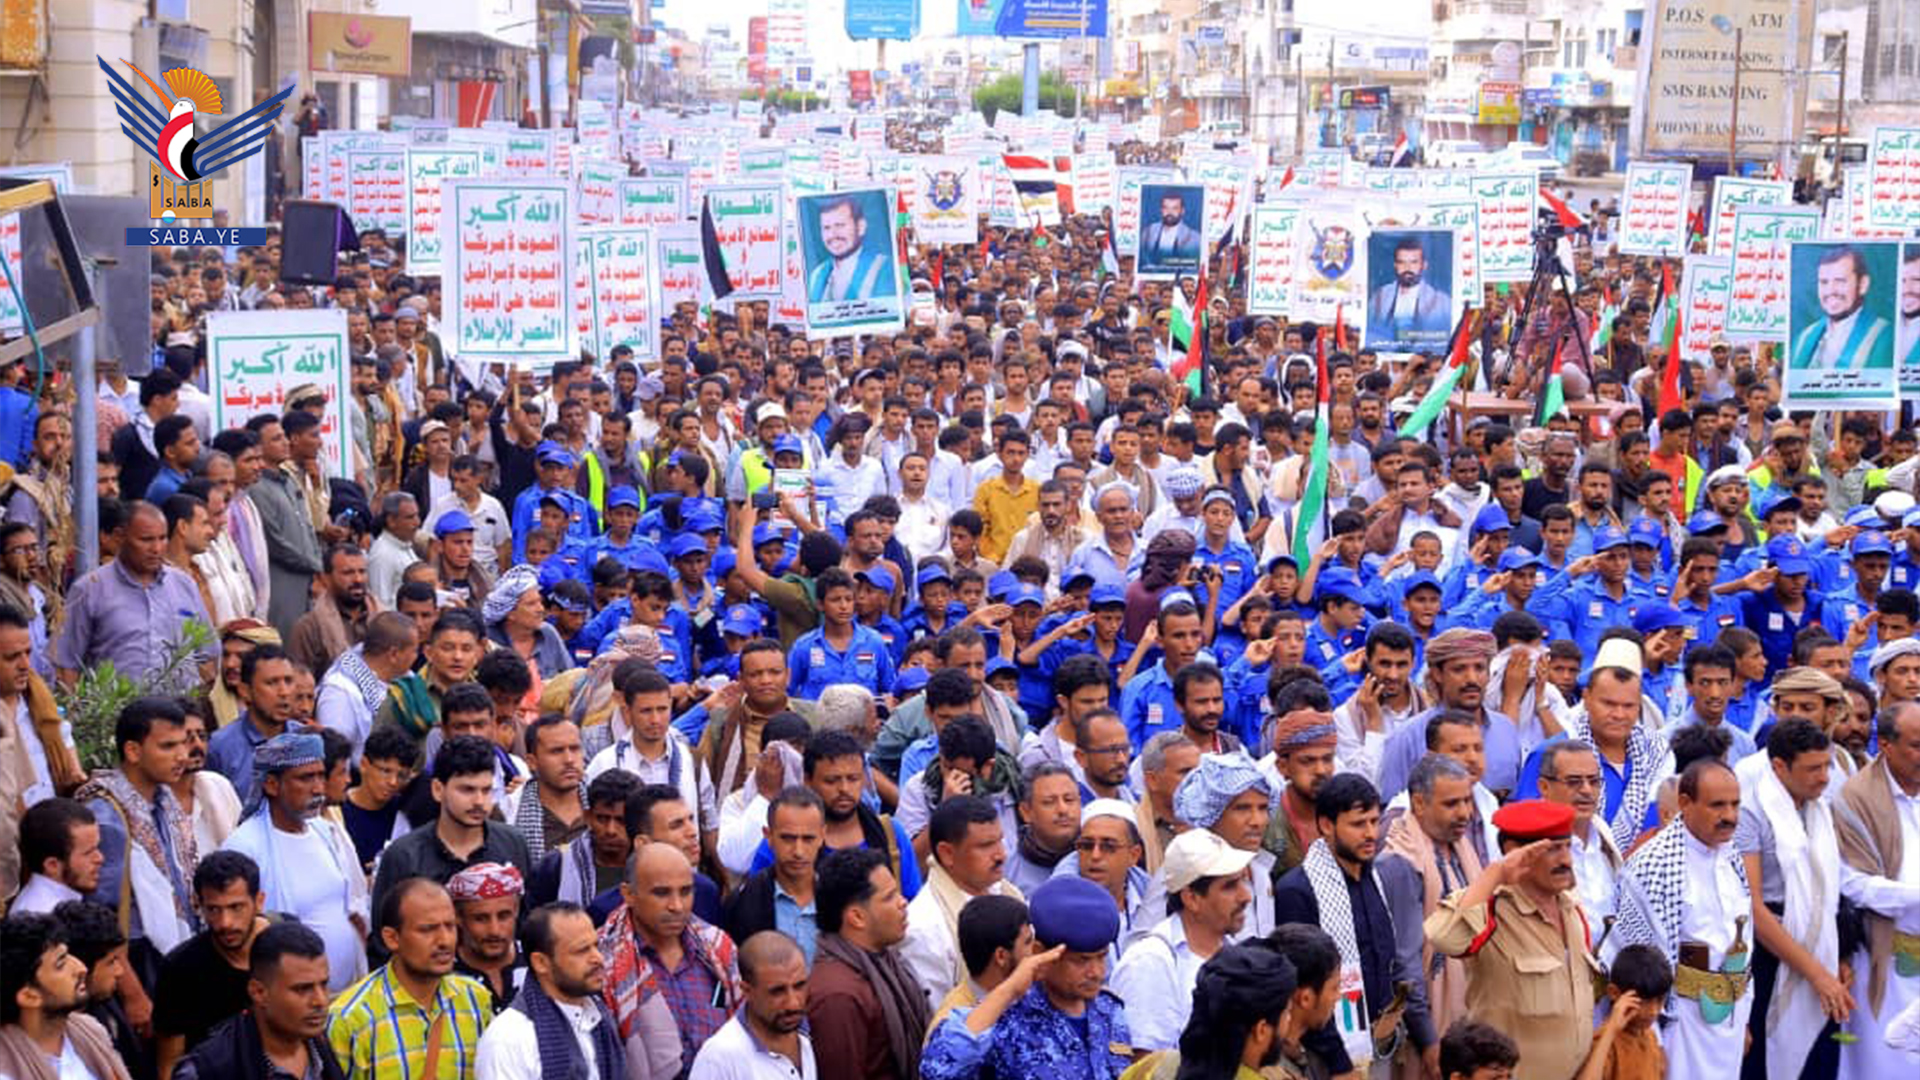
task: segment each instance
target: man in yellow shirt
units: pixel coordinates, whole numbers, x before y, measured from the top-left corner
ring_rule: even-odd
[[[1030,456],[1030,439],[1026,433],[1016,428],[1009,428],[1002,433],[997,449],[1001,467],[1000,475],[981,483],[974,496],[974,508],[981,516],[985,527],[979,541],[980,554],[998,564],[1004,559],[1013,538],[1025,525],[1028,516],[1038,508],[1038,484],[1024,475],[1023,470]]]

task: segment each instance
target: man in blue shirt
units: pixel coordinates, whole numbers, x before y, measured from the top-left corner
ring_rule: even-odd
[[[572,453],[557,443],[544,441],[536,450],[537,483],[519,494],[515,499],[511,520],[514,541],[512,554],[516,562],[524,561],[526,537],[533,531],[543,497],[554,494],[567,509],[566,536],[586,541],[594,539],[600,532],[598,514],[587,500],[573,491],[573,471],[577,463]]]
[[[1151,629],[1162,652],[1161,657],[1151,668],[1138,672],[1122,690],[1120,712],[1133,746],[1144,746],[1148,739],[1162,731],[1180,729],[1182,718],[1173,691],[1173,674],[1193,661],[1201,650],[1204,639],[1201,614],[1188,593],[1176,592],[1164,600]],[[1150,648],[1156,643],[1153,637],[1144,636],[1140,648]]]
[[[1601,634],[1610,627],[1630,625],[1639,606],[1649,598],[1633,589],[1628,580],[1628,537],[1619,528],[1608,525],[1594,532],[1594,554],[1575,559],[1562,574],[1535,591],[1530,607],[1552,628],[1553,636],[1571,638],[1587,656],[1596,652]]]
[[[1673,605],[1688,621],[1685,631],[1689,645],[1711,643],[1723,629],[1739,624],[1739,608],[1732,598],[1715,593],[1715,587],[1721,583],[1723,561],[1720,540],[1703,536],[1693,536],[1683,545],[1673,595]]]
[[[1641,688],[1644,696],[1651,701],[1662,716],[1668,715],[1673,686],[1679,671],[1678,665],[1686,645],[1685,631],[1691,623],[1677,608],[1662,601],[1654,600],[1643,605],[1636,614],[1632,624],[1633,629],[1642,636],[1643,671]]]
[[[789,652],[789,695],[813,701],[829,685],[849,682],[864,686],[881,696],[891,691],[895,671],[890,649],[876,630],[858,623],[855,618],[855,581],[838,567],[828,569],[815,580],[822,624],[797,638]]]
[[[1800,540],[1788,535],[1769,540],[1764,551],[1771,566],[1753,571],[1740,580],[1737,586],[1748,591],[1740,598],[1743,625],[1759,637],[1768,663],[1768,680],[1791,664],[1794,640],[1800,630],[1816,621],[1820,606],[1819,596],[1809,593],[1808,585],[1811,563]]]
[[[1736,661],[1731,651],[1717,644],[1708,644],[1693,649],[1687,654],[1684,665],[1687,698],[1690,702],[1677,719],[1667,725],[1663,735],[1669,743],[1681,729],[1691,726],[1718,727],[1726,731],[1732,740],[1727,756],[1728,763],[1732,764],[1754,753],[1756,748],[1753,738],[1748,732],[1727,721],[1727,710],[1731,697]]]
[[[1502,798],[1516,789],[1520,760],[1518,729],[1512,719],[1486,706],[1490,664],[1495,652],[1495,640],[1489,632],[1456,627],[1438,635],[1426,644],[1427,690],[1437,706],[1412,718],[1390,734],[1381,751],[1380,791],[1388,802],[1405,789],[1414,765],[1427,753],[1425,732],[1428,720],[1442,709],[1460,709],[1478,718],[1482,728],[1485,762],[1482,784]]]
[[[1836,640],[1845,641],[1852,627],[1875,609],[1880,592],[1891,566],[1892,546],[1884,533],[1874,529],[1855,534],[1850,546],[1854,582],[1852,590],[1827,596],[1821,607],[1821,622]],[[1870,627],[1863,649],[1870,650],[1879,644],[1877,632]]]

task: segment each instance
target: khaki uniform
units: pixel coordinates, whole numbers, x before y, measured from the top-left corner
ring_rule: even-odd
[[[1510,1035],[1521,1050],[1515,1080],[1564,1080],[1579,1070],[1592,1041],[1596,964],[1590,952],[1587,928],[1576,897],[1568,891],[1557,896],[1565,939],[1525,894],[1502,886],[1490,905],[1462,911],[1451,896],[1423,923],[1428,939],[1437,952],[1464,959],[1468,969],[1467,1014]]]

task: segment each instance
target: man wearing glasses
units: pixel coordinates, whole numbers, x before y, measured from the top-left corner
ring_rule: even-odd
[[[1610,829],[1595,819],[1604,786],[1598,756],[1590,744],[1573,740],[1554,740],[1540,749],[1539,792],[1543,800],[1572,807],[1575,816],[1570,841],[1577,893],[1589,926],[1604,927],[1614,914],[1617,879],[1624,860]]]

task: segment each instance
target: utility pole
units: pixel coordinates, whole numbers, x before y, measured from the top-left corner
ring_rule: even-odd
[[[1845,131],[1845,94],[1847,82],[1849,32],[1843,30],[1840,38],[1839,83],[1836,98],[1836,116],[1834,130],[1833,160],[1834,164],[1833,176],[1837,178],[1841,176],[1841,146]]]
[[[1303,156],[1306,150],[1305,137],[1305,130],[1307,95],[1306,85],[1304,79],[1304,51],[1295,51],[1296,67],[1296,117],[1295,150],[1296,155]]]
[[[1742,77],[1743,43],[1743,29],[1736,28],[1735,33],[1731,115],[1727,157],[1727,173],[1730,177],[1737,175],[1737,153],[1740,100]]]
[[[1333,145],[1338,146],[1339,142],[1335,106],[1334,80],[1335,42],[1330,36],[1327,64],[1326,100],[1330,133],[1333,137]]]

